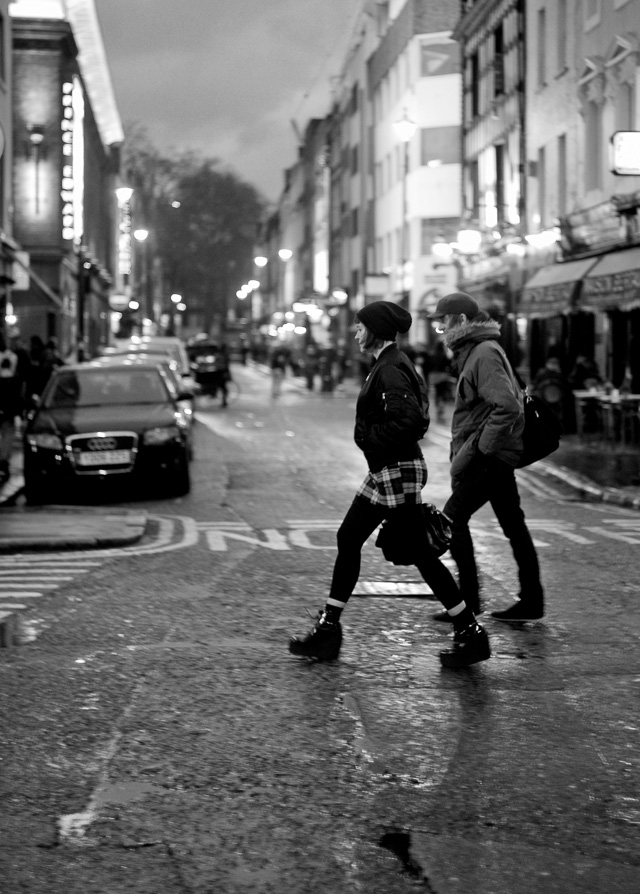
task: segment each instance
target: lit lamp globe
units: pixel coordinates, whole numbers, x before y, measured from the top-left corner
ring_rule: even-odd
[[[293,252],[289,249],[282,248],[277,252],[281,260],[285,261],[289,260],[292,256]]]
[[[267,258],[263,256],[255,256],[254,261],[255,265],[261,268],[266,266],[268,262]]]
[[[144,242],[148,237],[149,231],[145,229],[136,229],[133,234],[135,239],[140,242]]]
[[[120,187],[115,190],[115,192],[119,206],[126,205],[130,200],[132,196],[133,192],[133,188],[127,187]]]
[[[416,123],[409,118],[405,112],[402,119],[394,123],[393,126],[395,132],[400,141],[406,144],[410,142],[416,131],[417,127]]]

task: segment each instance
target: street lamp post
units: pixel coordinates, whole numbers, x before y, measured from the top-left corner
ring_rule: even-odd
[[[408,226],[407,213],[407,184],[409,169],[409,146],[417,128],[416,123],[409,118],[404,110],[402,119],[394,123],[394,129],[398,138],[404,145],[403,171],[402,182],[402,205],[400,283],[401,299],[404,306],[408,305],[408,292],[405,288],[405,280],[408,244],[407,233]]]
[[[142,228],[135,230],[133,234],[136,241],[141,245],[142,273],[142,282],[141,295],[144,299],[142,303],[143,307],[143,315],[148,319],[152,317],[152,308],[150,282],[150,277],[148,253],[147,240],[149,236],[149,230]]]

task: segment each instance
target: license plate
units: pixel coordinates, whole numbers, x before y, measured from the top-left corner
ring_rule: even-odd
[[[114,450],[110,451],[97,451],[80,453],[78,457],[78,464],[82,466],[95,466],[116,465],[129,464],[131,461],[131,452],[128,450]]]

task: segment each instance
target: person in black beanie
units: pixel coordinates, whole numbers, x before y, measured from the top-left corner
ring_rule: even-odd
[[[360,571],[362,546],[384,519],[394,518],[407,534],[418,570],[448,612],[454,627],[453,646],[439,654],[445,667],[464,667],[489,658],[491,653],[487,635],[461,597],[454,578],[446,567],[428,547],[424,515],[421,508],[421,492],[427,480],[427,468],[419,442],[423,438],[429,423],[421,381],[412,362],[398,347],[395,341],[397,333],[407,333],[412,323],[411,315],[398,305],[387,301],[375,301],[357,312],[355,337],[362,353],[374,354],[375,362],[357,398],[354,440],[363,452],[369,469],[337,533],[338,552],[326,605],[318,614],[313,627],[305,636],[290,638],[289,652],[318,660],[332,660],[338,657],[342,641],[340,617],[357,583]]]

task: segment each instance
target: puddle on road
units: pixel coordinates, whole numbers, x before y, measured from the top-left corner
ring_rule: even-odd
[[[100,808],[110,805],[121,806],[159,791],[158,786],[148,783],[116,783],[100,787],[94,794],[86,810],[75,814],[62,815],[58,820],[61,842],[69,842],[82,843],[87,828],[95,819]]]

